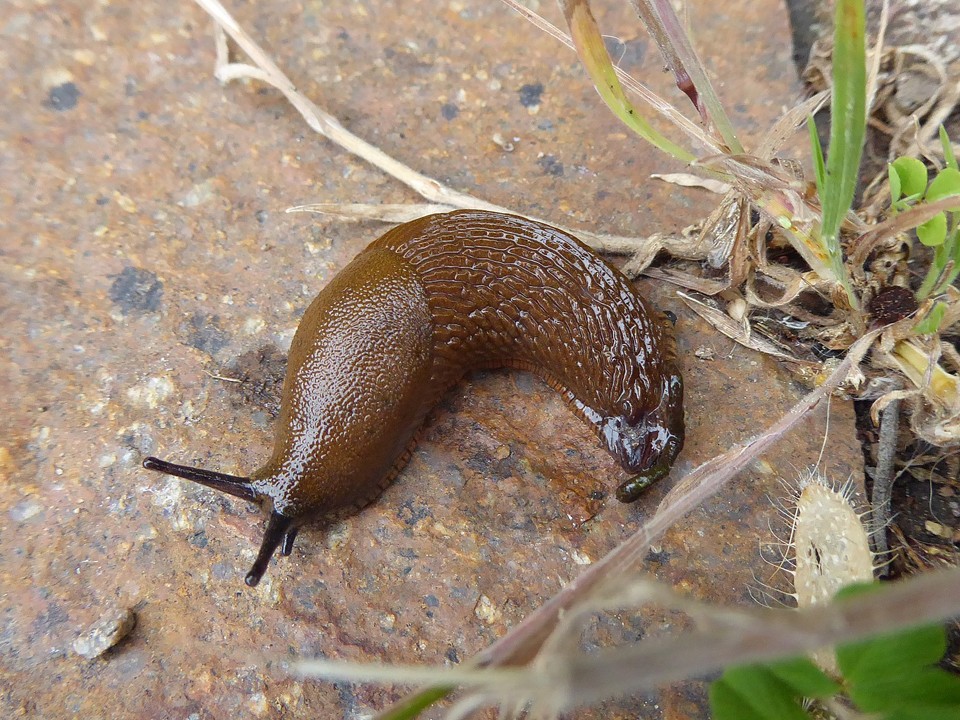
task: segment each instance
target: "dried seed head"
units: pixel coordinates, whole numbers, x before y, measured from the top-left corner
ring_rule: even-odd
[[[794,530],[795,556],[794,588],[799,608],[828,603],[840,589],[850,584],[873,581],[873,555],[870,550],[868,536],[859,516],[849,501],[849,486],[836,490],[830,487],[824,478],[813,473],[801,491],[797,503]],[[836,663],[832,647],[815,652],[813,660],[826,671],[836,675]]]

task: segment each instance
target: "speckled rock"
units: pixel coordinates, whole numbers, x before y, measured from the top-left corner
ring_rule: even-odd
[[[553,391],[527,373],[474,374],[439,405],[407,470],[376,505],[331,527],[305,530],[292,557],[277,559],[255,591],[242,585],[262,530],[262,516],[249,504],[141,470],[141,458],[150,453],[228,472],[245,472],[261,463],[271,446],[276,352],[288,346],[300,315],[320,286],[384,228],[283,212],[302,202],[415,202],[412,192],[310,132],[277,94],[251,83],[221,87],[213,78],[211,22],[191,3],[8,2],[0,22],[0,67],[6,100],[0,112],[0,274],[0,488],[0,714],[6,717],[177,718],[276,717],[359,718],[399,697],[400,689],[303,681],[286,672],[288,659],[312,656],[443,664],[461,662],[500,636],[639,525],[671,485],[668,479],[635,506],[621,506],[611,497],[621,471]],[[422,3],[431,11],[411,13],[389,2],[329,3],[277,1],[231,5],[239,20],[305,91],[361,136],[427,174],[481,197],[563,223],[625,234],[677,229],[709,211],[715,198],[649,180],[648,174],[682,169],[635,140],[601,106],[574,55],[497,4],[481,0]],[[766,533],[780,477],[817,460],[824,430],[823,413],[664,538],[644,569],[702,598],[749,604],[748,586],[767,571],[757,552],[757,537]],[[659,306],[676,311],[687,390],[688,438],[678,469],[688,469],[770,423],[803,393],[776,363],[731,344],[683,308],[670,288],[644,281],[642,287]],[[785,16],[779,4],[736,1],[720,5],[692,4],[691,23],[734,121],[750,144],[798,97]],[[622,47],[621,65],[684,104],[626,3],[597,4],[596,16]],[[704,686],[688,683],[581,712],[583,718],[703,718]],[[107,605],[138,608],[137,629],[91,669],[70,647]],[[824,469],[840,477],[860,474],[850,407],[834,402]],[[662,632],[675,620],[652,611],[602,620],[585,640],[593,646]],[[702,346],[716,350],[713,362],[692,356]],[[553,3],[539,9],[558,21]]]
[[[109,607],[94,624],[80,635],[73,643],[73,649],[79,655],[87,659],[93,659],[101,656],[122,641],[134,628],[136,624],[136,614],[130,607]]]

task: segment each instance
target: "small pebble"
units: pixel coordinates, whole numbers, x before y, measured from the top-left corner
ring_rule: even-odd
[[[136,615],[131,608],[115,608],[109,610],[74,642],[73,648],[76,653],[88,659],[93,659],[100,656],[117,644],[132,631],[136,624]]]

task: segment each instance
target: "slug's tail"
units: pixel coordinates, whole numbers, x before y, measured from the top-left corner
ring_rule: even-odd
[[[183,465],[167,462],[154,457],[146,457],[143,462],[144,469],[157,471],[199,483],[203,485],[252,502],[259,502],[262,498],[253,488],[251,479]],[[252,588],[259,583],[267,568],[271,557],[279,546],[282,555],[286,556],[291,553],[298,528],[293,526],[293,518],[274,511],[270,515],[265,533],[255,561],[250,571],[245,577],[245,583]]]

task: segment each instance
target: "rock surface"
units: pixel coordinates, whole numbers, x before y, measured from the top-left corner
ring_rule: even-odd
[[[134,628],[136,624],[136,615],[132,609],[127,607],[113,607],[107,609],[105,613],[88,629],[73,642],[73,649],[77,654],[89,660],[99,657],[122,641]]]
[[[403,689],[311,682],[289,675],[286,661],[308,656],[440,664],[461,662],[500,636],[639,525],[667,490],[670,478],[634,506],[621,506],[611,497],[621,471],[553,391],[527,373],[474,374],[438,407],[408,468],[377,504],[327,530],[305,530],[292,557],[276,560],[255,591],[242,584],[262,531],[262,517],[248,504],[140,469],[147,453],[233,473],[249,472],[263,460],[272,442],[273,385],[300,315],[319,288],[384,227],[283,212],[303,202],[413,202],[412,192],[312,133],[278,95],[253,83],[221,87],[212,76],[214,53],[210,20],[192,3],[9,2],[0,25],[0,71],[8,99],[0,113],[2,259],[0,408],[0,713],[6,717],[69,718],[363,717],[399,696]],[[682,170],[631,136],[601,105],[574,55],[497,4],[480,0],[422,3],[423,13],[389,2],[323,3],[276,0],[229,8],[303,90],[355,132],[418,170],[480,197],[563,223],[623,234],[676,230],[710,211],[716,198],[650,180],[650,173]],[[767,496],[782,494],[778,483],[817,461],[824,432],[823,411],[764,461],[671,531],[641,569],[701,598],[750,604],[748,586],[770,575],[756,548],[775,514]],[[686,381],[688,438],[676,472],[688,469],[772,422],[803,394],[777,363],[734,345],[691,314],[666,285],[641,283],[658,305],[675,312]],[[777,2],[689,5],[696,38],[737,127],[753,141],[798,97],[784,9]],[[656,52],[625,2],[594,8],[624,67],[685,108]],[[689,683],[582,711],[584,718],[704,718],[704,685]],[[74,641],[109,605],[136,606],[140,622],[124,643],[102,658],[88,662],[70,651]],[[823,469],[839,478],[862,473],[851,408],[834,401]],[[589,646],[628,641],[667,630],[676,618],[649,611],[601,620],[585,640]],[[535,2],[540,11],[558,21],[555,5]],[[692,355],[705,346],[716,351],[712,362]],[[245,376],[243,388],[222,378]]]

